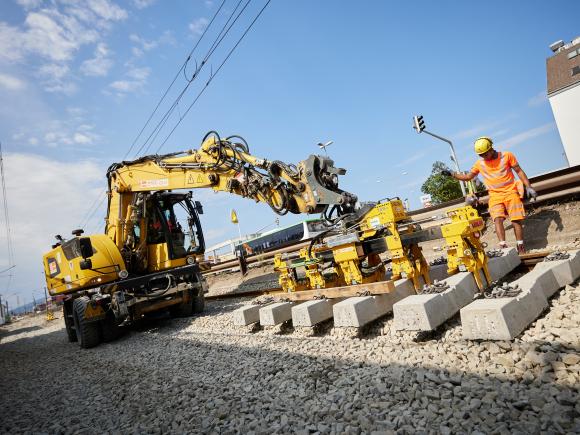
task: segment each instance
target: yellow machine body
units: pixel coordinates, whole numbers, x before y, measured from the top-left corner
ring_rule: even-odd
[[[392,279],[397,280],[404,276],[412,280],[415,288],[418,290],[421,286],[420,278],[423,277],[423,282],[430,285],[429,266],[423,256],[421,248],[416,243],[408,245],[404,245],[401,239],[401,234],[398,224],[408,218],[401,200],[396,199],[375,205],[371,211],[366,214],[361,224],[361,241],[373,237],[379,229],[386,228],[388,233],[384,238],[389,252],[391,256]],[[412,224],[407,224],[402,234],[408,234],[416,231],[416,226]]]
[[[480,290],[483,290],[486,286],[483,281],[481,274],[485,277],[488,285],[491,281],[487,263],[488,259],[483,246],[480,240],[481,232],[485,226],[484,221],[473,207],[465,206],[447,212],[447,216],[451,219],[451,223],[441,226],[442,234],[446,241],[447,247],[447,254],[448,274],[451,275],[461,271],[468,271],[472,273]]]
[[[78,247],[78,238],[71,239],[56,247],[44,255],[43,261],[48,291],[52,295],[71,293],[84,288],[95,287],[118,279],[120,271],[125,270],[125,265],[119,250],[110,238],[103,234],[90,235],[91,243],[93,247],[92,265],[91,269],[81,269],[82,256]]]

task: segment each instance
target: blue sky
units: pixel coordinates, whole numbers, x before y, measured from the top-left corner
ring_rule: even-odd
[[[413,207],[419,206],[420,187],[435,160],[449,161],[449,147],[411,129],[413,114],[422,114],[430,131],[453,139],[463,170],[473,164],[472,141],[480,135],[493,136],[498,148],[512,150],[529,176],[564,166],[562,146],[547,99],[545,61],[551,53],[547,46],[559,38],[568,41],[577,36],[580,5],[576,1],[450,2],[349,2],[272,0],[269,6],[160,152],[194,149],[208,130],[245,136],[254,155],[296,163],[317,151],[318,141],[334,140],[329,152],[338,166],[348,168],[341,185],[367,201],[394,195],[409,199]],[[102,0],[4,0],[0,5],[0,134],[3,147],[16,267],[8,289],[8,277],[0,275],[0,293],[18,293],[29,299],[42,288],[41,256],[57,234],[67,234],[87,217],[89,208],[105,187],[104,173],[109,164],[122,159],[181,64],[220,5],[222,0],[128,0],[124,1]],[[203,223],[209,244],[237,235],[237,228],[228,221],[230,208],[237,209],[243,233],[254,231],[273,222],[276,216],[264,205],[223,194],[195,192],[206,208]],[[183,112],[266,1],[252,1],[181,102],[175,116]],[[187,68],[190,73],[236,5],[237,0],[227,0]],[[103,206],[85,226],[86,230],[102,231]],[[177,120],[172,117],[150,150],[155,150]],[[4,250],[0,254],[0,270],[9,262]],[[285,225],[301,219],[290,215],[280,221]],[[180,75],[174,89],[181,90],[186,80]],[[0,244],[5,246],[5,223],[3,219]]]

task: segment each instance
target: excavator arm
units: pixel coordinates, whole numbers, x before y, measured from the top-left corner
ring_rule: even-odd
[[[231,136],[223,139],[213,130],[205,136],[199,149],[163,155],[152,155],[111,165],[107,173],[109,184],[109,203],[106,228],[106,232],[121,250],[126,244],[134,221],[131,217],[135,210],[139,192],[153,192],[183,189],[209,188],[214,190],[227,192],[268,204],[275,213],[282,215],[289,213],[321,213],[333,209],[339,215],[349,213],[354,210],[357,197],[338,188],[338,176],[345,173],[345,169],[335,168],[331,158],[312,155],[297,165],[289,164],[276,160],[268,160],[251,155],[247,142],[239,136]]]

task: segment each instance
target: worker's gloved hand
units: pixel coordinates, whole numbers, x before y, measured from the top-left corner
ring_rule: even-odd
[[[441,175],[450,177],[452,176],[452,172],[448,170],[442,170],[440,173]]]
[[[536,199],[538,195],[536,191],[531,187],[526,187],[526,197],[532,200],[536,200]]]

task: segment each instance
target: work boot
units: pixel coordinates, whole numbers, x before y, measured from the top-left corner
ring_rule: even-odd
[[[525,247],[523,243],[517,243],[517,248],[518,254],[525,254],[526,252],[526,251]]]

